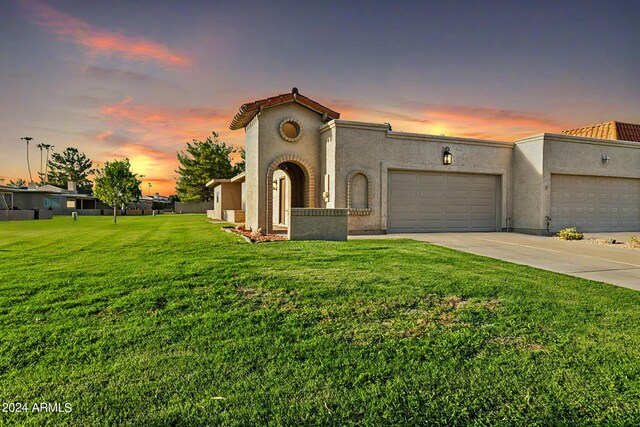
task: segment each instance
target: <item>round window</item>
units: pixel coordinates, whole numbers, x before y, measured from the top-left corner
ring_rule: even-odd
[[[280,124],[279,129],[281,137],[287,141],[291,142],[295,142],[299,140],[302,135],[302,131],[300,123],[296,119],[290,118],[285,118]]]

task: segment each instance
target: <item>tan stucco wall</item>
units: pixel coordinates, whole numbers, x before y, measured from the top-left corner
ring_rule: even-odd
[[[543,230],[544,218],[546,214],[543,208],[544,198],[544,185],[543,181],[544,169],[544,139],[542,134],[516,143],[513,156],[513,209],[512,226],[515,231],[540,235]]]
[[[230,183],[226,182],[218,185],[214,188],[213,215],[213,219],[223,219],[223,211],[228,210],[241,210],[242,204],[242,191],[241,193],[242,183]]]
[[[386,125],[352,122],[338,120],[328,123],[322,130],[322,135],[326,140],[330,135],[335,141],[334,167],[328,165],[327,170],[334,173],[331,178],[333,189],[328,207],[343,208],[347,207],[347,183],[349,175],[355,171],[364,171],[371,182],[371,215],[350,215],[349,220],[349,232],[384,231],[387,227],[387,183],[389,170],[404,170],[475,173],[497,175],[501,176],[500,207],[500,228],[506,228],[507,218],[511,216],[511,168],[513,144],[509,143],[439,136],[391,132]],[[445,147],[450,147],[454,159],[452,165],[442,165],[442,155]]]
[[[264,203],[259,203],[260,173],[261,168],[260,165],[258,139],[259,134],[258,115],[245,127],[245,163],[246,171],[244,187],[245,211],[246,226],[256,231],[259,226],[260,205]]]
[[[551,217],[551,229],[553,222],[551,211],[551,175],[556,174],[640,178],[640,143],[586,138],[555,134],[540,134],[517,142],[514,154],[514,231],[542,234],[546,232],[546,216]],[[603,164],[602,155],[607,155],[610,159],[608,163]]]
[[[272,198],[271,189],[271,183],[269,183],[269,194],[267,194],[267,174],[272,163],[283,156],[290,158],[297,158],[309,165],[313,176],[313,196],[312,205],[317,207],[320,200],[320,188],[321,180],[318,175],[321,169],[320,152],[321,154],[319,127],[323,125],[321,115],[297,104],[293,103],[266,109],[257,115],[247,128],[246,139],[246,165],[247,169],[245,186],[247,209],[246,215],[247,225],[253,229],[261,228],[266,229],[267,209],[267,197]],[[279,126],[281,121],[289,116],[299,121],[302,129],[302,137],[296,142],[289,142],[280,137]]]

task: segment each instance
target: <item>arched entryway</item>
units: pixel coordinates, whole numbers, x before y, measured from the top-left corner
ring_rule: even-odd
[[[267,185],[266,215],[267,233],[274,233],[274,223],[285,225],[289,222],[283,216],[289,214],[289,209],[299,207],[315,207],[315,174],[309,163],[296,156],[282,156],[274,161],[269,168],[266,181]]]

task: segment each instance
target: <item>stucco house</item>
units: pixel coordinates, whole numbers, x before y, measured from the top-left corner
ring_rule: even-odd
[[[349,233],[385,233],[459,231],[512,231],[544,235],[573,225],[582,231],[619,231],[640,230],[640,142],[590,136],[544,133],[511,143],[507,142],[408,133],[393,131],[389,125],[341,120],[339,113],[301,94],[295,88],[289,93],[243,104],[229,126],[233,130],[245,129],[246,172],[241,178],[242,184],[227,190],[236,194],[230,210],[244,210],[246,226],[270,232],[288,227],[292,208],[347,209]],[[214,179],[209,183],[220,190],[220,209],[224,210],[225,186],[234,182]]]
[[[209,217],[236,223],[241,223],[245,221],[245,201],[243,197],[244,191],[245,173],[242,173],[230,179],[211,179],[206,185],[213,190],[213,210],[208,212]]]

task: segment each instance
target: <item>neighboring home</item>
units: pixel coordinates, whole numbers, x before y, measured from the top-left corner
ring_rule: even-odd
[[[206,212],[210,218],[232,222],[241,223],[245,221],[245,204],[244,193],[245,173],[241,173],[230,179],[211,179],[206,185],[213,190],[213,210]]]
[[[153,196],[141,196],[139,202],[144,205],[143,209],[162,210],[172,210],[174,203],[169,197],[163,196],[156,192]]]
[[[12,209],[13,205],[13,196],[15,187],[8,186],[4,186],[0,185],[0,210],[8,210]]]
[[[339,113],[302,95],[294,88],[290,93],[243,104],[229,126],[233,130],[245,129],[246,169],[238,198],[238,186],[232,187],[233,180],[213,180],[209,183],[220,195],[216,207],[222,217],[225,210],[245,210],[247,227],[267,231],[288,227],[292,208],[327,208],[326,215],[339,208],[348,209],[348,228],[350,233],[381,233],[449,231],[512,231],[543,234],[574,226],[583,231],[619,231],[640,230],[640,143],[618,140],[633,137],[638,126],[614,123],[615,130],[606,134],[609,139],[548,133],[535,135],[513,143],[446,136],[427,135],[392,131],[391,125],[340,120]],[[225,195],[228,190],[233,196],[233,202],[226,202]],[[604,133],[591,135],[601,137]]]
[[[67,189],[51,185],[46,185],[38,186],[34,183],[30,183],[28,187],[10,187],[4,186],[0,187],[0,191],[12,194],[11,200],[8,204],[10,209],[27,210],[52,210],[57,214],[66,213],[66,210],[94,210],[108,207],[100,202],[96,197],[91,194],[82,193],[78,191],[74,182],[69,182]],[[7,199],[6,193],[4,198],[6,203]]]

